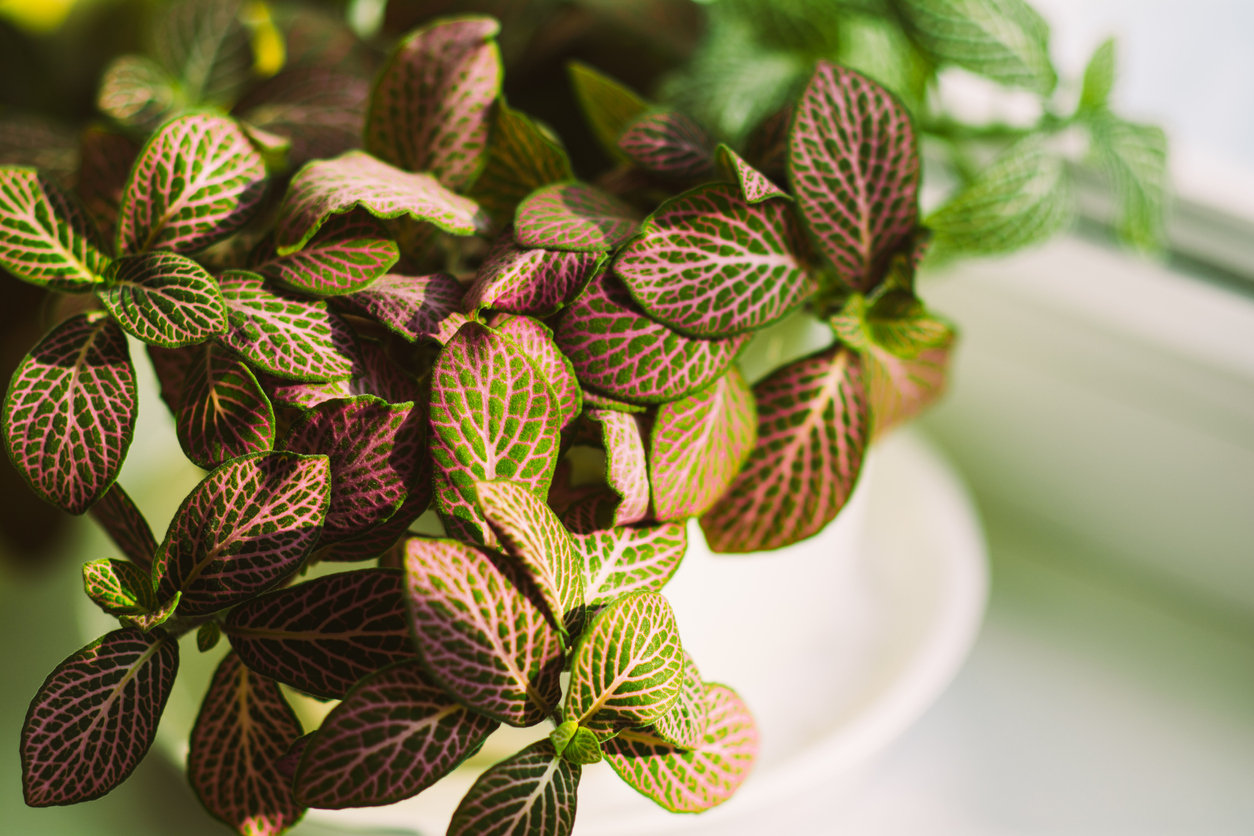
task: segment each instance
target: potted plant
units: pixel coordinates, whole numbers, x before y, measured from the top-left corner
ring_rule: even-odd
[[[714,552],[776,551],[815,535],[838,515],[856,485],[870,439],[917,413],[942,392],[955,330],[917,298],[914,276],[931,238],[919,221],[920,156],[916,121],[901,100],[867,75],[819,59],[795,99],[764,117],[737,151],[680,110],[652,103],[585,64],[569,73],[583,116],[616,165],[593,183],[577,179],[563,144],[548,129],[504,101],[497,22],[478,15],[431,20],[399,41],[356,112],[351,81],[322,69],[241,95],[240,56],[225,47],[209,65],[195,64],[172,33],[213,31],[224,46],[246,42],[232,5],[186,3],[171,10],[163,54],[115,61],[102,84],[101,108],[128,130],[89,131],[74,197],[33,167],[0,168],[0,264],[19,278],[60,293],[52,327],[14,374],[4,405],[5,448],[36,494],[72,514],[93,513],[125,556],[84,566],[85,592],[121,624],[60,664],[33,699],[20,741],[26,801],[35,807],[93,799],[119,785],[149,749],[179,666],[179,637],[194,633],[201,652],[228,641],[191,735],[188,778],[209,812],[243,833],[282,833],[307,809],[381,805],[420,793],[478,751],[497,727],[551,724],[551,734],[489,768],[463,798],[448,833],[569,833],[583,765],[605,760],[633,787],[672,812],[699,812],[727,800],[751,772],[759,741],[753,715],[731,686],[703,681],[662,590],[684,556],[691,517]],[[137,400],[127,335],[146,344],[185,454],[208,473],[182,503],[160,544],[116,478],[133,440]],[[749,386],[736,363],[752,335],[801,309],[831,327],[831,341]],[[932,218],[942,245],[988,231],[1003,171],[994,166]],[[337,704],[317,729],[304,730],[277,683]],[[317,121],[293,112],[339,92],[348,104]],[[409,528],[433,507],[446,536],[412,536]],[[314,564],[374,563],[303,580]],[[340,128],[362,115],[362,148]]]

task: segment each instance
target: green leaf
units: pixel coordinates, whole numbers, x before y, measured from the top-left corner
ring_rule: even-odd
[[[582,392],[570,361],[557,346],[552,331],[545,325],[536,319],[526,316],[503,315],[492,318],[493,326],[497,333],[514,343],[532,362],[553,392],[559,413],[560,428],[564,433],[578,417],[583,407]]]
[[[681,749],[694,749],[700,746],[704,740],[708,722],[708,708],[706,702],[706,687],[691,656],[684,651],[684,667],[683,682],[676,700],[670,711],[657,720],[650,729],[644,730]]]
[[[498,99],[492,120],[486,164],[470,193],[499,223],[512,218],[516,207],[530,192],[549,184],[574,179],[573,169],[564,149],[524,114],[508,107],[502,99]]]
[[[592,133],[611,158],[618,162],[630,162],[627,154],[618,147],[618,139],[631,123],[648,108],[648,104],[631,90],[582,62],[571,62],[568,66],[569,75],[577,99]]]
[[[19,279],[64,292],[86,292],[95,288],[109,260],[104,253],[104,245],[92,222],[50,179],[31,168],[5,166],[0,169],[0,265]]]
[[[213,649],[219,643],[221,636],[221,629],[217,621],[208,621],[201,625],[197,631],[196,640],[198,650],[203,653]]]
[[[570,836],[576,812],[576,793],[581,774],[580,765],[558,757],[550,740],[541,740],[487,770],[469,790],[454,813],[446,836]]]
[[[600,762],[603,758],[600,744],[595,734],[587,728],[577,726],[574,731],[569,741],[567,741],[561,753],[562,758],[574,764],[585,765]]]
[[[176,348],[202,342],[227,330],[227,312],[217,283],[197,262],[173,252],[159,251],[118,259],[105,272],[105,286],[97,292],[100,300],[127,332],[149,344],[167,348]]]
[[[1116,44],[1114,38],[1109,38],[1098,47],[1090,58],[1084,74],[1078,112],[1099,112],[1107,107],[1116,76]]]
[[[177,82],[156,62],[138,55],[122,55],[112,61],[105,69],[95,103],[101,112],[123,125],[134,127],[146,133],[154,129],[174,112],[183,106],[184,99]]]
[[[735,183],[739,186],[742,197],[747,204],[755,204],[773,198],[781,198],[792,201],[792,197],[784,191],[767,177],[749,164],[727,145],[720,143],[716,149],[715,158],[719,176],[724,180]]]
[[[149,49],[166,70],[177,79],[190,102],[228,107],[252,78],[254,59],[249,33],[240,20],[241,0],[183,0],[171,4],[157,17],[149,35]]]
[[[85,592],[101,609],[112,615],[128,615],[142,613],[158,607],[150,573],[130,562],[116,559],[102,559],[84,564],[82,572]]]
[[[1167,138],[1160,127],[1127,122],[1107,113],[1095,119],[1092,128],[1095,157],[1108,173],[1115,186],[1118,206],[1115,227],[1121,239],[1139,249],[1152,252],[1161,251],[1166,244],[1166,200],[1169,181],[1167,167]]]
[[[147,612],[120,615],[119,620],[123,626],[135,628],[146,632],[164,623],[173,615],[181,600],[181,592],[175,592],[173,596],[164,603]]]

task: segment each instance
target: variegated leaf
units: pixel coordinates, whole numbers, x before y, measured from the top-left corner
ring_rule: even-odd
[[[644,115],[634,120],[617,139],[617,146],[635,165],[654,173],[683,180],[708,177],[714,173],[713,147],[708,134],[690,118],[677,111],[661,111]]]
[[[649,407],[617,400],[601,393],[594,391],[584,391],[583,404],[588,408],[602,409],[637,414],[645,412]]]
[[[555,396],[560,417],[559,422],[563,430],[577,418],[583,407],[582,394],[572,365],[555,343],[552,331],[534,318],[519,316],[505,316],[494,319],[493,328],[499,333],[515,343],[536,366]]]
[[[650,525],[619,527],[605,527],[599,520],[598,505],[608,504],[606,499],[591,499],[572,506],[563,520],[571,532],[572,544],[582,559],[586,602],[589,607],[604,606],[624,595],[640,591],[660,592],[678,567],[687,549],[687,533],[684,524],[672,522]]]
[[[21,280],[65,292],[86,292],[95,288],[108,262],[104,245],[91,221],[60,189],[54,182],[34,169],[14,166],[2,166],[0,170],[0,266]]]
[[[103,610],[112,615],[130,615],[146,612],[158,606],[152,584],[151,574],[139,566],[124,560],[112,559],[101,559],[84,564],[82,572],[85,593]]]
[[[500,25],[489,17],[470,16],[440,20],[413,33],[395,49],[372,91],[365,129],[365,148],[387,162],[412,172],[431,172],[445,187],[460,191],[470,186],[481,169],[488,143],[490,106],[500,92],[503,73],[500,52],[494,40]]]
[[[256,597],[233,609],[222,626],[234,649],[249,668],[310,694],[325,699],[342,699],[359,679],[386,665],[414,657],[403,600],[403,577],[393,569],[363,569],[332,574]]]
[[[380,222],[364,212],[351,212],[330,217],[302,249],[287,256],[278,256],[269,240],[263,242],[249,257],[250,269],[296,291],[323,296],[337,296],[362,289],[387,272],[399,259],[399,249]]]
[[[221,293],[215,281],[197,262],[173,252],[158,251],[120,259],[109,265],[105,272],[105,285],[96,292],[102,303],[127,332],[147,343],[167,348],[176,348],[202,342],[227,330],[227,316]]]
[[[70,804],[102,797],[128,777],[151,746],[178,667],[178,643],[161,629],[146,633],[129,627],[102,636],[61,663],[45,681],[32,701],[23,725],[20,744],[24,799],[28,805],[38,807]]]
[[[510,758],[495,765],[479,777],[458,806],[447,831],[447,836],[568,836],[573,828],[577,807],[577,789],[581,774],[580,765],[557,756],[551,741],[541,740],[525,748]]]
[[[725,180],[735,183],[739,186],[741,196],[746,203],[755,204],[773,198],[783,198],[791,201],[790,196],[766,176],[751,166],[726,144],[720,144],[716,150],[715,159],[720,176]]]
[[[328,400],[371,395],[392,403],[418,402],[422,397],[422,391],[417,381],[389,359],[385,350],[376,344],[363,341],[358,347],[351,379],[321,383],[296,382],[265,376],[263,383],[273,403],[304,409],[311,409]]]
[[[512,227],[508,226],[501,233],[462,299],[462,310],[470,315],[486,307],[505,312],[543,317],[551,315],[577,296],[593,275],[603,268],[608,259],[605,254],[524,248],[515,243]]]
[[[85,209],[94,219],[102,233],[102,240],[111,240],[111,232],[117,221],[118,209],[129,173],[141,147],[128,136],[95,126],[83,130],[80,151],[81,161],[75,189]]]
[[[644,519],[648,514],[650,494],[648,467],[640,426],[635,416],[620,411],[592,409],[586,413],[587,419],[599,425],[601,441],[606,457],[605,483],[621,498],[612,517],[613,525],[622,526]]]
[[[548,184],[573,179],[574,175],[568,158],[562,146],[524,114],[509,107],[499,98],[493,112],[485,167],[475,182],[471,194],[483,208],[500,221],[512,219],[517,205],[532,191]]]
[[[690,813],[701,812],[728,800],[748,776],[754,765],[759,750],[759,734],[752,716],[737,694],[722,684],[706,684],[705,700],[708,719],[702,743],[687,752],[642,732],[629,730],[602,744],[606,759],[619,775],[631,786],[669,811]]]
[[[863,355],[863,364],[869,392],[870,412],[873,425],[873,437],[879,437],[890,429],[914,417],[941,397],[945,392],[953,344],[949,344],[925,349],[912,358],[903,358],[875,345]]]
[[[309,806],[334,809],[388,804],[410,797],[432,785],[479,749],[500,723],[467,709],[430,683],[416,660],[394,664],[363,679],[328,716],[304,750],[293,782],[297,798]]]
[[[632,91],[589,66],[580,62],[571,62],[568,67],[571,82],[585,119],[601,146],[617,161],[624,162],[628,161],[627,155],[618,147],[617,142],[630,123],[648,108],[648,104]]]
[[[90,509],[93,517],[105,530],[127,558],[149,574],[157,544],[148,523],[129,496],[118,483],[114,482],[106,493]]]
[[[208,113],[191,113],[166,122],[145,144],[134,164],[121,200],[115,247],[120,255],[135,255],[154,249],[167,249],[191,254],[231,235],[253,216],[266,188],[265,161],[235,121]]]
[[[186,456],[200,468],[211,470],[229,459],[273,449],[276,423],[273,407],[254,375],[236,356],[214,343],[206,343],[195,350],[195,356],[187,371],[177,415],[176,434]]]
[[[755,447],[758,419],[753,395],[738,369],[734,366],[710,386],[681,400],[664,404],[658,409],[651,433],[648,461],[654,516],[660,520],[680,520],[700,515],[710,508],[730,486]]]
[[[289,67],[251,90],[235,107],[234,112],[242,115],[253,125],[290,140],[289,159],[292,165],[298,167],[313,159],[330,159],[360,145],[370,82],[365,79],[331,66],[293,67],[289,61]]]
[[[515,238],[521,246],[580,252],[606,252],[615,248],[631,237],[640,226],[636,211],[619,199],[588,184],[572,181],[553,184],[534,191],[518,205],[515,217]]]
[[[683,682],[676,701],[670,710],[645,731],[683,749],[697,748],[704,741],[708,720],[708,710],[706,702],[706,687],[691,656],[685,651],[683,657],[684,665]]]
[[[437,273],[425,276],[384,275],[366,288],[351,294],[334,298],[333,304],[346,312],[372,319],[408,341],[429,340],[447,343],[467,319],[461,312],[462,286],[449,274]]]
[[[104,69],[96,99],[96,105],[101,112],[122,125],[134,127],[146,133],[151,131],[185,105],[186,101],[177,81],[152,59],[137,55],[125,54],[116,58]]]
[[[153,565],[159,599],[166,600],[179,590],[184,594],[179,611],[185,615],[211,614],[267,590],[298,570],[318,539],[329,503],[331,474],[327,457],[267,452],[234,459],[214,470],[183,501],[157,554]]]
[[[422,458],[422,471],[410,486],[408,495],[405,501],[392,517],[359,535],[335,543],[328,550],[318,553],[319,560],[326,562],[353,562],[375,559],[385,555],[392,556],[398,541],[407,533],[411,526],[429,507],[432,497],[432,491],[429,455]]]
[[[861,75],[821,60],[798,104],[789,139],[788,173],[800,210],[820,250],[832,264],[840,281],[852,290],[869,291],[880,281],[888,256],[904,244],[915,227],[920,171],[915,135],[907,111],[888,91]]]
[[[684,333],[700,337],[722,337],[764,327],[782,318],[814,292],[816,283],[805,268],[806,248],[804,236],[787,201],[745,203],[736,187],[726,184],[704,185],[664,202],[645,222],[642,233],[619,252],[613,268],[648,315]]]
[[[512,574],[482,551],[457,541],[411,538],[407,543],[405,562],[407,599],[415,643],[428,672],[450,694],[471,709],[505,723],[519,727],[533,725],[554,714],[561,697],[560,676],[565,662],[560,635],[541,607],[518,584],[525,576]]]
[[[856,354],[839,344],[796,361],[780,369],[754,387],[759,419],[757,445],[731,487],[700,521],[711,549],[718,552],[747,552],[779,548],[814,535],[836,516],[850,495],[858,477],[869,434],[867,399],[861,364]]]
[[[432,483],[434,504],[447,535],[451,538],[467,543],[480,544],[499,551],[502,546],[474,499],[468,499],[453,485],[450,475],[433,460]]]
[[[32,350],[14,373],[4,403],[4,428],[6,448],[12,462],[38,495],[72,514],[82,514],[103,495],[116,478],[131,444],[138,405],[134,370],[123,330],[104,312],[78,314],[55,327]]]
[[[123,614],[118,617],[123,627],[133,627],[142,631],[147,632],[164,623],[172,617],[181,599],[181,592],[176,592],[171,598],[154,606],[151,610],[130,614]]]
[[[748,333],[721,339],[702,339],[686,337],[649,318],[639,309],[624,286],[608,272],[592,280],[584,292],[564,313],[556,330],[556,342],[573,364],[581,383],[624,401],[649,404],[675,400],[704,387],[725,372],[750,338]]]
[[[304,730],[275,682],[247,668],[233,652],[219,663],[198,714],[190,739],[187,767],[189,783],[209,813],[245,836],[278,836],[299,821],[306,809],[294,799],[290,782],[275,766]]]

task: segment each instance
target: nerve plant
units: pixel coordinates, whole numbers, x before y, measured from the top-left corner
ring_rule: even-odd
[[[140,145],[104,129],[92,134],[77,186],[90,211],[36,169],[0,168],[0,265],[61,295],[57,322],[16,371],[3,408],[6,450],[37,494],[74,515],[91,510],[123,555],[84,566],[85,592],[122,625],[63,661],[34,697],[20,740],[26,802],[39,807],[99,798],[126,778],[149,749],[178,668],[180,636],[193,634],[202,653],[229,639],[190,738],[189,780],[210,813],[245,834],[282,833],[307,809],[387,804],[419,793],[477,752],[497,727],[552,724],[550,735],[486,770],[460,804],[448,833],[569,833],[582,766],[605,759],[630,785],[672,812],[698,812],[729,799],[751,770],[759,742],[751,712],[730,687],[704,682],[661,591],[685,554],[690,517],[716,552],[775,550],[815,534],[836,516],[854,488],[869,439],[915,414],[941,392],[955,333],[915,295],[914,274],[930,237],[918,221],[919,160],[912,120],[896,97],[859,73],[819,60],[797,101],[764,121],[740,150],[713,142],[698,123],[578,64],[570,77],[589,126],[616,166],[594,183],[577,181],[560,139],[504,101],[495,21],[469,16],[437,21],[409,35],[392,53],[365,101],[361,149],[303,143],[309,161],[288,179],[282,159],[310,127],[309,107],[259,128],[257,104],[223,113],[223,101],[203,95],[222,74],[170,49],[160,73],[138,59],[107,78],[102,100],[134,136],[164,118]],[[145,343],[187,458],[209,472],[179,507],[161,543],[116,479],[133,437],[138,399],[130,344]],[[735,361],[754,334],[800,309],[832,326],[832,343],[748,386]],[[337,703],[318,729],[304,730],[279,685]],[[574,480],[572,464],[587,447],[604,454],[600,479]],[[447,536],[414,536],[409,528],[430,506]],[[377,563],[302,580],[314,563]],[[193,2],[188,26],[232,26]],[[169,80],[192,67],[200,86]]]

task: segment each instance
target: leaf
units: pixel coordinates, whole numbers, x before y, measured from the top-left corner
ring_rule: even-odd
[[[560,677],[565,661],[559,632],[550,624],[542,608],[517,585],[518,578],[512,578],[485,553],[457,541],[412,538],[407,542],[405,560],[407,599],[415,644],[427,672],[449,693],[468,708],[510,725],[522,727],[533,725],[554,714],[561,697]]]
[[[619,199],[591,185],[573,181],[550,184],[533,192],[517,206],[515,218],[515,238],[521,246],[580,252],[606,252],[615,248],[631,237],[639,227],[638,215],[631,207]]]
[[[648,514],[650,493],[646,454],[639,424],[633,415],[619,411],[591,409],[586,414],[587,419],[600,425],[600,435],[606,458],[605,478],[608,486],[621,499],[613,513],[613,525],[619,526],[643,520]]]
[[[39,496],[72,514],[82,514],[104,494],[116,478],[129,449],[138,408],[135,375],[124,333],[104,312],[77,314],[54,328],[30,352],[15,371],[4,402],[5,445],[11,461]]]
[[[294,799],[290,783],[275,766],[304,730],[275,682],[250,670],[231,652],[218,664],[191,733],[187,767],[190,786],[209,813],[245,836],[278,836],[299,821],[306,809]]]
[[[582,394],[572,364],[559,349],[549,328],[535,319],[521,316],[505,316],[496,318],[492,324],[496,332],[513,342],[534,364],[554,395],[559,413],[559,425],[563,431],[577,418],[583,407]]]
[[[550,740],[540,740],[490,768],[478,778],[454,813],[446,836],[569,836],[573,827],[577,803],[577,788],[581,774],[581,766],[557,756]]]
[[[212,277],[195,261],[172,252],[159,251],[120,259],[110,264],[105,273],[105,286],[97,292],[101,302],[125,330],[145,342],[167,348],[176,348],[202,342],[227,330],[226,309],[219,289]]]
[[[633,788],[671,812],[701,812],[724,802],[733,795],[752,770],[759,750],[759,735],[752,716],[743,702],[731,689],[719,684],[707,684],[704,689],[708,720],[702,743],[690,751],[684,751],[635,731],[627,731],[602,744],[606,759],[619,775]]]
[[[161,397],[172,414],[176,417],[180,408],[182,392],[187,374],[197,350],[192,346],[178,349],[167,349],[157,346],[147,345],[146,350],[158,381]]]
[[[259,85],[237,104],[235,112],[244,115],[251,124],[290,139],[289,158],[294,166],[300,166],[312,159],[330,159],[360,145],[370,84],[368,80],[329,66],[289,67]]]
[[[643,115],[633,121],[617,139],[616,145],[634,164],[650,172],[682,180],[708,177],[714,173],[714,161],[712,144],[707,133],[690,118],[677,111],[660,111]]]
[[[625,595],[637,592],[659,592],[669,580],[681,562],[688,545],[685,525],[673,522],[649,525],[604,528],[597,521],[597,502],[585,502],[571,507],[564,520],[571,531],[572,544],[582,559],[586,602],[589,607],[604,606]]]
[[[1098,112],[1107,107],[1116,76],[1116,46],[1114,38],[1108,38],[1094,52],[1086,66],[1077,112]]]
[[[118,209],[129,172],[140,149],[139,145],[128,136],[95,126],[84,129],[81,141],[81,162],[75,188],[84,207],[103,233],[101,240],[108,240],[117,221]]]
[[[500,52],[494,40],[500,25],[489,17],[471,16],[437,21],[414,32],[396,48],[379,77],[370,99],[365,128],[365,148],[385,161],[411,172],[431,172],[447,189],[462,190],[471,185],[482,166],[488,143],[490,106],[500,92],[503,74]]]
[[[583,293],[564,313],[556,330],[557,344],[571,361],[582,384],[598,389],[615,399],[638,403],[660,403],[678,399],[709,384],[727,369],[747,342],[750,334],[711,340],[686,337],[650,319],[640,311],[625,287],[607,273],[593,279]]]
[[[1166,205],[1169,180],[1167,165],[1168,142],[1165,133],[1158,126],[1135,124],[1107,114],[1096,119],[1093,127],[1094,155],[1113,180],[1118,201],[1115,227],[1121,239],[1134,247],[1150,252],[1160,252],[1166,245]]]
[[[631,122],[648,108],[647,103],[627,88],[586,64],[573,61],[568,64],[570,80],[584,117],[599,143],[615,161],[624,162],[628,161],[627,155],[618,147],[617,141]]]
[[[115,247],[120,255],[135,255],[154,249],[168,249],[183,253],[194,253],[230,236],[250,219],[258,207],[267,184],[264,160],[237,123],[228,118],[207,113],[191,113],[168,121],[146,142],[135,162],[121,200]]]
[[[355,686],[342,703],[334,708],[306,748],[293,783],[300,802],[323,809],[383,805],[406,799],[428,788],[479,749],[499,723],[469,710],[429,683],[416,661],[396,663],[365,678]]]
[[[109,489],[90,509],[92,516],[104,529],[126,557],[149,574],[157,544],[147,521],[118,482],[114,482]]]
[[[603,758],[598,739],[594,733],[572,721],[565,721],[550,735],[550,739],[559,755],[564,759],[574,764],[585,765],[600,762]]]
[[[221,630],[217,621],[207,621],[198,628],[196,636],[197,649],[202,653],[204,653],[212,649],[220,642]]]
[[[385,350],[375,343],[363,341],[358,347],[353,370],[353,377],[343,380],[320,383],[293,382],[267,376],[263,383],[273,403],[304,409],[311,409],[329,400],[371,395],[393,404],[419,401],[422,397],[422,391],[417,381],[389,359]]]
[[[725,184],[701,186],[663,203],[645,222],[641,233],[620,251],[612,268],[649,316],[691,337],[724,337],[764,327],[781,319],[815,292],[815,282],[805,269],[806,245],[803,233],[786,201],[745,204],[736,187]]]
[[[821,60],[798,104],[789,136],[788,173],[797,204],[819,248],[835,269],[837,278],[850,289],[867,292],[879,282],[889,255],[903,245],[916,226],[920,168],[915,136],[908,112],[888,91],[858,74]]]
[[[680,520],[703,514],[725,493],[754,449],[757,438],[757,413],[753,395],[738,369],[734,366],[710,386],[681,400],[663,404],[658,410],[651,433],[648,461],[654,516],[659,520]]]
[[[951,63],[1005,84],[1047,95],[1053,91],[1058,79],[1049,59],[1048,26],[1038,13],[1022,0],[896,0],[895,7],[903,17],[907,28],[918,42],[941,62]]]
[[[372,396],[362,396],[357,398],[328,400],[306,412],[293,423],[281,449],[310,455],[325,454],[330,458],[332,489],[321,542],[330,543],[362,534],[393,516],[403,503],[420,472],[426,455],[424,414],[412,402],[394,405]]]
[[[127,561],[114,559],[101,559],[84,564],[82,572],[85,593],[103,610],[112,615],[126,615],[143,613],[156,607],[158,603],[153,590],[151,575],[141,567]]]
[[[352,357],[356,352],[352,333],[339,317],[329,310],[326,303],[284,295],[267,287],[262,277],[250,272],[232,270],[219,275],[219,282],[228,313],[229,329],[218,341],[240,355],[251,365],[277,377],[312,382],[324,382],[351,378],[353,371]]]
[[[20,743],[24,799],[29,806],[42,807],[75,803],[102,797],[127,778],[151,746],[178,667],[178,643],[160,629],[147,634],[131,627],[108,633],[70,656],[49,675],[31,702],[22,729]]]
[[[524,248],[515,243],[512,227],[506,226],[477,272],[474,280],[462,299],[462,310],[469,315],[485,308],[512,313],[544,317],[555,313],[578,295],[590,278],[603,268],[608,259],[604,254]]]
[[[590,409],[595,408],[637,414],[645,412],[648,407],[616,400],[606,395],[593,391],[584,391],[583,396],[584,405]]]
[[[277,422],[273,408],[253,373],[234,355],[212,342],[196,348],[195,357],[187,371],[177,415],[176,432],[180,445],[189,459],[199,467],[210,470],[230,459],[273,449]]]
[[[390,556],[398,541],[407,534],[412,524],[427,511],[432,499],[431,470],[430,457],[424,456],[421,463],[422,471],[410,486],[409,495],[393,516],[363,533],[332,544],[330,548],[319,555],[319,559],[324,562],[351,562],[376,559],[386,555]]]
[[[597,732],[602,737],[618,728],[652,724],[671,709],[683,681],[683,653],[672,610],[665,598],[651,591],[624,595],[596,615],[583,634],[573,654],[565,716]]]
[[[65,292],[85,292],[93,289],[100,281],[99,275],[108,263],[103,244],[89,219],[50,179],[33,169],[11,166],[0,167],[0,266],[21,280]]]
[[[147,632],[164,623],[172,617],[181,600],[181,592],[176,592],[173,596],[163,603],[155,606],[150,610],[131,614],[119,614],[119,620],[123,627],[132,627]]]
[[[403,577],[393,569],[363,569],[328,575],[258,596],[233,609],[222,626],[234,648],[248,668],[320,698],[341,700],[358,680],[386,665],[414,657],[403,598]]]
[[[852,351],[838,344],[781,367],[754,387],[758,416],[757,444],[729,491],[699,520],[711,550],[718,552],[747,552],[780,548],[818,533],[839,512],[848,498],[859,474],[869,432],[866,389],[859,359]]]
[[[377,218],[407,217],[418,222],[428,222],[447,233],[464,236],[471,235],[485,226],[486,220],[474,201],[451,192],[429,174],[403,171],[358,150],[350,150],[334,159],[312,161],[301,168],[293,178],[281,208],[275,235],[276,250],[282,256],[301,250],[312,239],[331,215],[347,213],[359,207]]]
[[[460,311],[463,288],[451,275],[441,273],[424,276],[385,275],[366,288],[351,294],[334,298],[333,304],[347,312],[372,319],[408,341],[427,340],[447,343],[467,319]]]
[[[240,21],[240,0],[184,0],[169,6],[156,20],[149,37],[149,49],[167,71],[180,80],[190,102],[229,105],[252,78],[254,59],[249,34]]]
[[[175,112],[183,107],[185,100],[176,79],[171,77],[159,64],[145,57],[137,55],[120,55],[108,64],[102,76],[96,100],[97,107],[102,113],[123,125],[134,127],[146,133],[153,130]]]
[[[499,550],[502,546],[473,498],[468,499],[453,485],[449,474],[435,462],[432,472],[433,497],[436,509],[446,533],[450,538],[467,543],[481,544],[489,548]]]
[[[691,656],[683,652],[683,680],[676,700],[670,711],[657,720],[647,732],[679,748],[692,749],[699,747],[704,740],[708,721],[708,711],[706,703],[706,687]]]
[[[250,269],[296,291],[320,296],[337,296],[363,289],[390,269],[400,257],[396,244],[377,220],[362,212],[351,212],[329,218],[303,249],[286,256],[277,256],[270,241],[265,242],[249,256]]]
[[[154,567],[158,596],[163,600],[182,590],[181,614],[191,616],[213,613],[267,590],[298,570],[318,539],[329,502],[331,470],[327,458],[266,451],[234,459],[214,470],[184,499],[157,553]]]
[[[735,183],[739,186],[741,196],[747,204],[756,204],[772,198],[782,198],[792,201],[791,196],[781,189],[765,175],[751,166],[727,145],[719,143],[715,154],[716,166],[722,179]]]
[[[497,100],[493,113],[484,169],[474,183],[471,194],[483,208],[499,220],[513,217],[516,206],[532,191],[548,184],[573,179],[574,174],[565,150],[524,114],[507,106],[502,98]]]
[[[873,346],[862,358],[869,392],[870,410],[873,426],[872,438],[878,438],[893,427],[914,417],[942,396],[946,388],[952,344],[928,348],[911,358],[901,358],[878,346]]]

